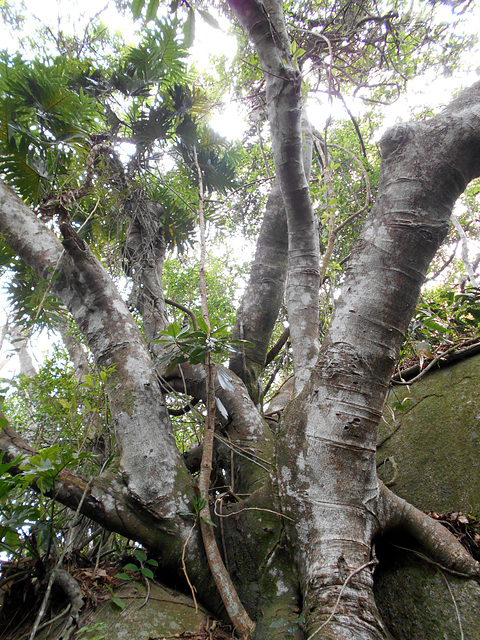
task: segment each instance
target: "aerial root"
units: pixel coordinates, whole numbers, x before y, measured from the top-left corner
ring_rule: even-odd
[[[382,527],[382,533],[393,531],[404,533],[413,540],[417,542],[426,555],[412,550],[423,559],[439,568],[459,577],[470,578],[480,578],[480,563],[475,560],[452,533],[445,528],[439,521],[432,518],[396,495],[380,482],[380,495],[379,514]]]

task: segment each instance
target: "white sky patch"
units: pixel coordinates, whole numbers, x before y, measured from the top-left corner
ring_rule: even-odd
[[[135,33],[137,26],[133,21],[128,11],[124,17],[119,13],[113,4],[107,0],[100,2],[93,0],[69,0],[68,4],[63,0],[24,0],[25,12],[24,32],[32,34],[43,26],[49,27],[54,35],[61,31],[64,35],[83,34],[87,26],[95,17],[100,21],[106,24],[112,32],[119,31],[127,42],[136,40]],[[0,34],[1,48],[7,49],[10,54],[18,50],[18,34],[11,32],[10,26],[0,23]]]
[[[122,163],[127,164],[131,159],[134,155],[136,150],[136,146],[134,143],[126,142],[122,142],[117,148],[118,154],[120,159]]]
[[[216,109],[215,112],[210,121],[210,126],[220,135],[230,141],[238,140],[242,138],[247,128],[247,124],[245,116],[241,111],[237,103],[233,102],[229,102]]]
[[[195,39],[193,45],[190,50],[190,60],[194,61],[196,68],[200,71],[207,71],[211,73],[210,57],[225,55],[228,61],[232,61],[237,52],[237,45],[235,37],[228,33],[229,24],[227,20],[217,15],[215,17],[219,24],[220,28],[215,28],[208,24],[197,11],[196,15],[195,34]]]

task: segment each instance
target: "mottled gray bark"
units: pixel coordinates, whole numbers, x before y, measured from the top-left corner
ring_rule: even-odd
[[[290,54],[290,46],[283,15],[283,5],[276,0],[263,4],[257,0],[230,0],[229,4],[235,13],[254,44],[265,75],[268,119],[270,124],[275,168],[284,203],[288,230],[288,276],[286,296],[294,365],[296,392],[302,389],[315,363],[318,352],[318,294],[320,282],[318,228],[309,193],[308,181],[310,162],[304,162],[304,157],[310,158],[312,141],[308,128],[302,126],[303,105],[302,90],[302,77]]]
[[[254,402],[261,400],[258,380],[265,368],[270,339],[285,295],[287,299],[287,306],[293,325],[293,342],[297,346],[300,341],[297,326],[301,330],[303,325],[296,322],[294,308],[298,308],[294,300],[297,294],[296,279],[294,275],[294,260],[288,250],[289,240],[287,218],[280,182],[277,178],[273,184],[266,205],[249,280],[238,311],[234,337],[246,340],[253,344],[244,346],[239,353],[232,357],[230,367],[245,383]],[[302,158],[306,179],[310,178],[312,151],[312,137],[309,122],[303,117],[301,134],[303,139]],[[297,311],[303,313],[304,309],[301,304]],[[302,365],[297,361],[297,371]],[[292,236],[290,242],[296,242]],[[287,265],[289,277],[287,282]],[[297,347],[293,352],[298,353]]]
[[[377,201],[356,244],[346,273],[344,286],[312,377],[301,396],[292,404],[284,420],[284,437],[281,441],[278,468],[279,485],[285,507],[297,522],[292,533],[308,605],[312,629],[325,617],[325,608],[332,607],[346,576],[368,562],[372,540],[378,530],[377,514],[379,493],[375,468],[375,447],[382,406],[396,357],[415,306],[429,263],[447,232],[453,204],[470,180],[480,173],[480,82],[438,116],[422,123],[398,126],[386,134],[382,141],[382,168]],[[344,622],[331,620],[332,637],[385,638],[385,633],[378,624],[371,589],[371,577],[364,569],[349,580],[350,597],[340,600],[337,611],[352,620],[353,636],[345,635]]]
[[[228,414],[228,421],[222,418],[223,426],[217,433],[217,445],[223,444],[223,451],[228,453],[230,460],[227,464],[228,473],[234,468],[232,482],[238,492],[244,494],[249,494],[263,486],[269,476],[273,454],[274,437],[252,400],[244,384],[234,373],[229,372],[231,388],[226,389],[216,382],[215,389],[215,397],[219,399]],[[182,366],[182,375],[169,378],[168,383],[175,391],[187,393],[202,400],[206,399],[206,381],[203,367],[186,364]]]
[[[260,390],[258,380],[264,369],[270,340],[284,296],[288,248],[287,224],[283,199],[278,181],[274,181],[267,201],[248,283],[239,308],[233,338],[246,340],[252,344],[243,346],[240,351],[231,358],[230,367],[245,383],[253,400],[257,403],[260,398]]]
[[[147,200],[141,192],[133,192],[129,201],[125,204],[124,208],[130,219],[123,251],[126,272],[133,279],[133,290],[131,296],[131,302],[141,315],[146,339],[150,344],[150,348],[156,356],[161,352],[161,345],[157,343],[152,344],[152,340],[156,339],[168,323],[162,280],[166,248],[162,224],[163,207],[158,203]]]
[[[28,335],[19,327],[9,321],[7,331],[10,336],[13,347],[19,360],[20,369],[20,373],[29,377],[32,377],[38,374],[32,358],[28,349]]]

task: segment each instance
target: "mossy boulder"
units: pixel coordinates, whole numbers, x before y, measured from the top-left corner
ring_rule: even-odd
[[[147,592],[145,584],[132,581],[115,590],[115,596],[124,603],[123,611],[114,605],[110,599],[103,602],[96,608],[82,614],[81,625],[83,630],[77,637],[81,640],[143,640],[182,637],[188,633],[188,637],[209,638],[220,637],[215,633],[216,623],[200,605],[197,611],[193,599],[151,581]],[[48,628],[39,638],[51,640],[59,637],[63,624],[61,620],[56,628]]]
[[[443,513],[457,511],[480,515],[480,356],[476,356],[429,374],[410,386],[393,386],[388,399],[394,415],[387,410],[380,428],[378,451],[379,476],[385,483],[395,476],[392,491],[424,511],[437,511]]]
[[[393,386],[380,430],[378,448],[379,477],[385,482],[393,481],[391,488],[395,493],[424,511],[436,511],[440,513],[462,512],[479,516],[480,510],[480,355],[428,374],[416,383],[408,386]],[[380,547],[379,556],[381,561],[375,576],[375,592],[378,605],[383,617],[396,640],[480,640],[480,587],[476,581],[455,577],[440,568],[421,560],[414,550],[404,551],[384,543]],[[412,547],[412,541],[402,540],[397,543],[404,547]]]
[[[477,582],[453,576],[433,565],[423,561],[411,551],[406,551],[384,544],[379,553],[381,561],[375,575],[375,595],[377,604],[384,620],[396,640],[480,640],[480,587]]]

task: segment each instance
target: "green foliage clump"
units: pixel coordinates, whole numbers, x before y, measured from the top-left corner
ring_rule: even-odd
[[[208,255],[206,267],[206,281],[208,293],[210,322],[213,329],[224,325],[232,329],[235,322],[236,314],[235,306],[244,274],[244,267],[231,261]],[[186,306],[198,316],[201,315],[201,305],[199,285],[198,258],[183,256],[178,258],[169,258],[165,263],[163,281],[166,297]],[[170,311],[176,321],[181,323],[184,314],[171,306]]]

